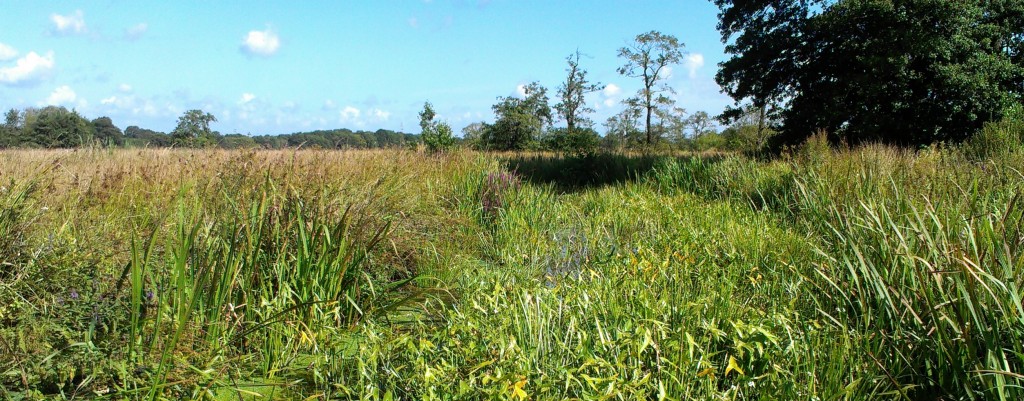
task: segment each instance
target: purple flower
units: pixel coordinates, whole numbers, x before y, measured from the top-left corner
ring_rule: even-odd
[[[76,289],[71,289],[69,295],[70,298],[76,300],[79,298],[79,294]]]
[[[520,184],[519,178],[513,173],[503,172],[491,173],[485,178],[481,192],[481,205],[486,215],[493,218],[501,208],[503,208],[506,202],[505,198],[508,191],[514,188],[518,188]]]

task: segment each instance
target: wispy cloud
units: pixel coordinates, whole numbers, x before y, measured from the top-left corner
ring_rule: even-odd
[[[125,39],[130,40],[136,40],[142,37],[148,30],[148,24],[144,23],[140,23],[127,28],[126,27],[124,34]]]
[[[84,14],[81,10],[77,10],[73,13],[68,15],[51,14],[50,18],[53,24],[53,32],[62,35],[76,35],[88,33],[84,18]]]
[[[0,42],[0,62],[4,61],[8,61],[14,59],[18,54],[17,50],[10,46]]]
[[[684,62],[684,66],[688,71],[688,76],[691,78],[695,78],[699,69],[704,66],[705,62],[703,54],[698,53],[694,53],[686,56]]]

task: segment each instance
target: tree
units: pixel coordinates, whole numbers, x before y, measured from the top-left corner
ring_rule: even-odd
[[[455,145],[455,139],[452,133],[452,129],[446,122],[438,121],[434,121],[436,115],[430,103],[426,101],[423,109],[419,114],[420,119],[421,137],[428,150],[432,153],[435,153],[448,150]]]
[[[26,110],[24,127],[19,146],[54,148],[66,148],[77,147],[90,142],[93,136],[93,129],[91,124],[76,111],[56,106],[48,106],[39,110]]]
[[[168,134],[138,127],[139,126],[130,126],[125,129],[124,134],[126,142],[129,146],[138,146],[142,147],[151,146],[162,147],[171,146],[173,143],[173,139]]]
[[[628,107],[611,117],[604,123],[606,130],[604,141],[604,147],[610,149],[617,149],[628,146],[632,146],[641,142],[643,133],[638,127],[639,121],[641,114],[641,110],[634,107]]]
[[[4,124],[0,128],[0,148],[16,146],[18,134],[22,129],[22,115],[19,110],[11,108],[5,115]]]
[[[673,143],[679,146],[685,144],[686,138],[685,130],[686,128],[686,113],[685,109],[675,106],[673,102],[663,107],[659,107],[655,109],[655,115],[658,121],[654,128],[655,132],[655,138],[666,138]]]
[[[501,150],[524,150],[540,137],[545,127],[552,123],[552,116],[546,93],[546,89],[537,82],[524,86],[524,98],[512,97],[499,97],[499,102],[492,107],[496,116],[496,121],[485,130],[483,142],[488,149]]]
[[[728,146],[735,150],[754,151],[759,151],[765,148],[769,140],[777,133],[769,127],[773,124],[769,121],[766,121],[766,114],[763,107],[758,107],[754,105],[746,105],[739,116],[733,120],[731,125],[723,131],[723,136]]]
[[[95,139],[104,145],[124,146],[124,137],[121,130],[113,124],[110,118],[105,116],[94,119],[91,123],[95,132]]]
[[[619,57],[625,58],[626,63],[617,69],[621,75],[642,79],[642,86],[633,102],[636,105],[646,112],[646,122],[645,126],[646,142],[648,146],[653,144],[652,120],[655,110],[659,105],[667,102],[668,98],[663,93],[673,93],[672,89],[663,83],[665,68],[673,64],[677,64],[682,60],[684,44],[680,42],[674,36],[662,34],[656,30],[638,35],[635,39],[634,43],[619,50]]]
[[[851,143],[871,141],[908,145],[967,138],[987,121],[998,119],[1024,95],[1024,2],[1017,0],[971,1],[947,0],[820,0],[798,1],[770,0],[713,0],[720,10],[718,28],[731,58],[723,62],[715,80],[739,105],[749,102],[763,113],[762,121],[777,121],[771,128],[781,130],[777,144],[796,144],[821,129]],[[745,110],[735,106],[721,115],[726,123],[740,117]]]
[[[213,140],[214,134],[210,127],[210,123],[218,121],[213,115],[197,109],[193,109],[185,112],[178,120],[176,128],[172,131],[171,135],[176,145],[192,147],[199,147],[214,144]]]
[[[566,58],[568,64],[566,81],[558,87],[557,94],[561,101],[553,107],[561,118],[566,122],[568,131],[571,135],[578,126],[588,128],[594,123],[584,114],[595,112],[593,108],[588,107],[585,102],[585,94],[600,90],[602,84],[589,82],[586,77],[587,72],[579,67],[579,61],[581,54],[578,50]]]
[[[483,135],[486,129],[486,124],[480,122],[476,122],[468,125],[462,129],[463,139],[463,143],[467,146],[474,149],[478,149],[482,148],[482,141]]]
[[[709,114],[703,111],[697,111],[685,120],[686,125],[692,132],[691,138],[696,138],[710,131],[713,126],[713,122]]]

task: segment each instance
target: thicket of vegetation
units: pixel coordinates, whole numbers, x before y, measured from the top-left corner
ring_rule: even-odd
[[[660,399],[1019,399],[1024,366],[1022,288],[1024,132],[1019,120],[990,125],[966,145],[908,150],[879,146],[834,150],[819,136],[782,158],[764,162],[727,153],[684,157],[605,154],[586,159],[520,153],[501,156],[462,151],[433,155],[406,150],[354,151],[95,150],[63,151],[27,150],[0,152],[0,345],[3,398],[234,399],[360,398],[365,399]]]

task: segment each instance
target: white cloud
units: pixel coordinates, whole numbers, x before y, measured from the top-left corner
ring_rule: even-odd
[[[80,10],[76,10],[73,14],[67,15],[51,14],[50,18],[54,25],[54,32],[65,35],[72,34],[82,34],[87,32],[86,25],[84,19],[84,13]]]
[[[8,61],[14,59],[18,54],[17,50],[10,46],[0,42],[0,61]]]
[[[103,106],[104,105],[116,104],[118,100],[117,96],[113,96],[103,99],[102,98],[100,102]]]
[[[329,99],[327,101],[326,99],[322,107],[322,110],[327,111],[333,110],[336,106],[335,102]]]
[[[674,69],[670,66],[664,66],[660,72],[658,74],[661,79],[666,79],[664,80],[671,79],[673,76]]]
[[[28,83],[40,80],[48,74],[54,67],[54,56],[52,50],[44,56],[41,56],[35,52],[31,52],[16,61],[15,66],[0,68],[0,83],[11,85],[16,85]]]
[[[615,99],[611,98],[608,98],[603,101],[604,106],[609,107],[610,107],[614,106],[616,102]]]
[[[256,97],[254,94],[250,93],[243,93],[240,100],[240,103],[244,103],[242,104],[248,103],[255,99]]]
[[[142,37],[148,30],[148,24],[144,23],[140,23],[127,28],[126,27],[124,35],[126,39],[132,40],[136,40]]]
[[[377,109],[373,109],[372,113],[375,118],[380,121],[387,121],[392,113],[383,110]]]
[[[525,99],[526,93],[526,86],[522,84],[521,84],[516,87],[516,92],[515,92],[518,96],[519,97],[524,97]]]
[[[54,90],[45,101],[46,104],[51,105],[65,105],[72,104],[77,98],[76,94],[68,85],[63,85]]]
[[[621,88],[618,86],[614,84],[608,84],[602,91],[602,92],[605,96],[610,97],[617,95],[621,92]]]
[[[354,107],[350,106],[346,106],[340,113],[340,120],[343,122],[350,122],[355,120],[359,118],[361,114],[360,110]]]
[[[123,83],[118,86],[118,90],[121,92],[125,93],[129,93],[133,91],[133,87],[130,85]]]
[[[692,78],[696,77],[697,70],[704,66],[705,61],[703,55],[699,53],[695,53],[686,56],[683,65],[687,68],[689,77]]]
[[[242,45],[242,51],[248,54],[266,57],[272,56],[279,50],[280,44],[280,40],[276,32],[269,29],[263,31],[250,31],[245,38]]]

